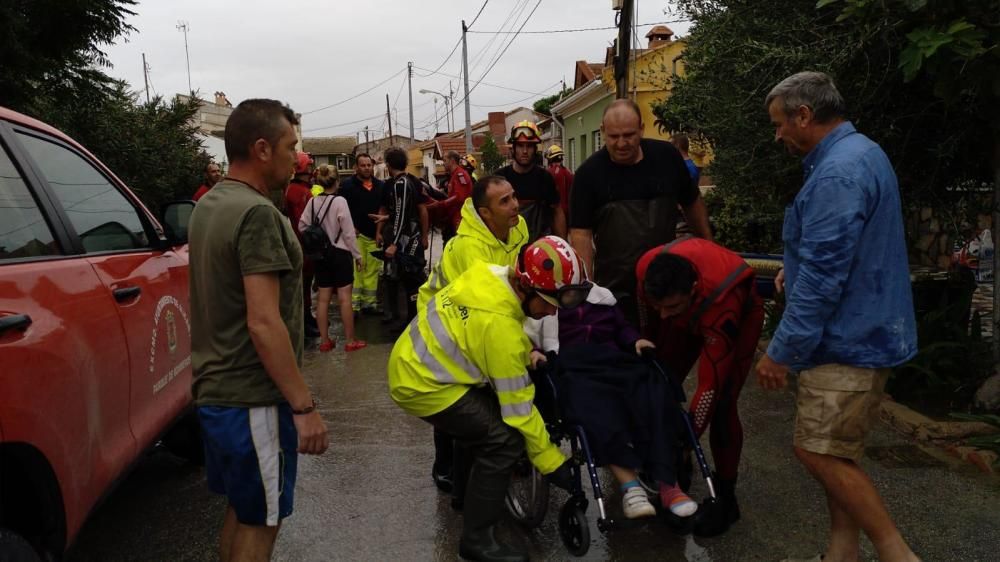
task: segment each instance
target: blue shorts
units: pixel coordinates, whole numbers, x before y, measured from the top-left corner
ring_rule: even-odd
[[[205,447],[207,484],[210,490],[226,496],[239,522],[246,525],[277,526],[279,521],[292,513],[296,475],[298,438],[290,405],[279,405],[247,408],[216,406],[201,406],[197,408]]]

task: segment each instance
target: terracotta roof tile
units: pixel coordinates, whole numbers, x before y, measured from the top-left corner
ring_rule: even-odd
[[[351,154],[356,144],[356,138],[353,136],[344,136],[340,137],[329,137],[307,138],[302,138],[303,150],[314,155],[345,154]]]

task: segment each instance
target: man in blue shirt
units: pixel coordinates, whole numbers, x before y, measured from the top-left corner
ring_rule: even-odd
[[[671,137],[671,142],[678,150],[681,154],[688,169],[693,185],[697,187],[700,181],[700,170],[689,155],[690,143],[688,135],[684,134],[678,134]]]
[[[895,173],[884,151],[845,120],[845,102],[829,76],[816,72],[801,72],[786,79],[773,88],[764,102],[775,129],[775,139],[794,154],[804,155],[804,185],[786,211],[783,233],[785,270],[777,282],[786,292],[787,308],[765,356],[757,363],[756,372],[762,388],[784,388],[788,370],[799,371],[794,454],[825,489],[831,520],[830,540],[824,560],[858,560],[860,530],[868,534],[882,561],[918,561],[900,534],[872,482],[858,465],[864,449],[864,438],[877,412],[890,368],[909,360],[918,351],[899,192]]]

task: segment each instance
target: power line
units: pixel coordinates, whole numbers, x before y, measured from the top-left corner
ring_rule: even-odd
[[[488,3],[489,0],[485,0],[483,4],[480,8],[476,15],[473,19],[471,23],[467,26],[467,30],[472,27],[478,19],[481,14]]]
[[[316,109],[302,113],[301,115],[307,115],[335,107],[341,105],[359,97],[370,92],[376,88],[390,81],[400,74],[406,71],[408,69],[404,68],[399,71],[388,78],[361,92],[338,102]]]
[[[458,47],[461,43],[461,38],[460,36],[457,42],[456,42],[451,51],[444,60],[437,68],[426,75],[416,74],[419,77],[427,77],[432,75],[436,73],[449,61],[456,51]]]
[[[473,107],[482,108],[487,108],[504,107],[524,102],[532,99],[536,99],[540,95],[544,95],[551,90],[562,83],[561,79],[554,84],[546,89],[546,91],[538,94],[534,94],[525,98],[518,100],[513,101],[502,104],[490,105],[485,105],[469,104]]]
[[[380,112],[372,116],[367,117],[359,119],[359,120],[342,123],[327,126],[304,130],[303,133],[330,129],[364,122],[369,121],[383,117],[384,113]]]
[[[618,26],[609,26],[605,27],[598,27],[570,29],[548,30],[536,30],[520,31],[521,34],[539,34],[584,32],[602,30],[617,30]],[[672,21],[667,21],[646,23],[637,25],[634,27],[646,27],[658,25],[665,25],[690,22],[692,20],[676,20]],[[497,34],[501,35],[510,34],[516,34],[519,32],[509,31],[476,31],[468,30],[467,33],[488,34]]]
[[[542,2],[542,0],[538,0],[535,6],[521,25],[518,30],[497,57],[493,61],[489,67],[480,77],[476,84],[469,89],[470,94],[489,73],[492,70],[516,39],[521,30],[531,18]]]
[[[459,37],[452,49],[446,57],[435,70],[426,75],[417,74],[418,77],[427,77],[432,75],[442,68],[452,57],[461,43],[461,37]],[[474,24],[488,3],[488,0],[486,0],[480,8],[472,22]],[[471,24],[467,27],[471,27]]]
[[[480,82],[482,85],[516,92],[520,93],[529,94],[542,95],[537,92],[528,91],[519,89],[486,82]],[[451,78],[455,78],[461,80],[461,75],[454,75],[442,72],[437,72],[437,74]],[[415,66],[414,68],[421,68]],[[427,70],[422,68],[420,70]]]
[[[483,48],[470,59],[469,64],[469,70],[470,76],[477,70],[484,61],[493,59],[502,48],[503,42],[500,38],[502,34],[494,34]],[[508,23],[511,31],[531,0],[519,0],[505,20],[500,26],[501,31],[508,29]],[[498,47],[488,59],[485,55],[491,50],[493,46],[499,40],[500,42]]]

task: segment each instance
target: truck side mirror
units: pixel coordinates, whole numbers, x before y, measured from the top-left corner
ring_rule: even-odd
[[[167,239],[168,244],[174,246],[186,244],[188,239],[188,229],[190,218],[195,206],[195,202],[190,200],[170,202],[164,206],[162,214],[162,222],[164,229],[164,233]]]

